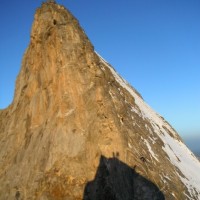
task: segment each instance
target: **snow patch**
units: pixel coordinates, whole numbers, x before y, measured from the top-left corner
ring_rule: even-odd
[[[148,150],[154,159],[159,162],[158,158],[157,157],[153,151],[148,141],[144,139],[144,143],[145,143],[148,149]]]
[[[165,146],[163,148],[169,157],[171,162],[181,171],[184,176],[184,177],[180,175],[179,176],[182,181],[187,187],[191,195],[197,196],[196,195],[197,192],[199,196],[200,194],[200,175],[199,170],[200,172],[200,166],[199,162],[188,148],[181,142],[171,137],[169,134],[165,133],[166,134],[160,135],[160,136],[163,141]]]

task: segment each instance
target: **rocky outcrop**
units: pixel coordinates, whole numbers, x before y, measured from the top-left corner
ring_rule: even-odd
[[[15,96],[13,102],[7,109],[0,111],[0,199],[7,199],[74,200],[82,199],[87,200],[107,199],[111,200],[144,199],[199,199],[200,191],[200,178],[198,173],[200,169],[200,163],[186,147],[178,135],[168,123],[151,109],[143,100],[139,93],[126,83],[103,58],[95,52],[92,45],[77,21],[63,6],[50,2],[43,4],[36,12],[31,34],[30,44],[24,55],[21,70],[16,82]]]

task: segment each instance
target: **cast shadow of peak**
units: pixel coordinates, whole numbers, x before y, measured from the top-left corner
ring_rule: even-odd
[[[90,182],[88,182],[85,188],[83,200],[165,200],[164,194],[160,191],[158,187],[153,183],[137,173],[136,171],[118,159],[119,154],[114,155],[114,158],[107,158],[103,156],[100,157],[100,161],[94,180]]]

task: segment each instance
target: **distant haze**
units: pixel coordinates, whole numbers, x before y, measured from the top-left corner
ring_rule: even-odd
[[[200,136],[198,135],[194,136],[188,137],[183,138],[183,139],[186,144],[194,153],[199,155],[200,157]]]

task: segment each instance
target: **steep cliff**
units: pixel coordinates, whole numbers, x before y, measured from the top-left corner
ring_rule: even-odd
[[[92,45],[77,21],[64,7],[52,2],[42,4],[36,12],[31,34],[30,44],[24,55],[21,70],[16,82],[15,96],[13,102],[7,109],[0,111],[0,199],[26,199],[55,200],[59,199],[76,200],[80,199],[91,200],[99,200],[160,199],[200,199],[200,163],[184,144],[179,136],[167,122],[150,108],[143,100],[140,94],[120,77],[110,65],[99,55],[95,52]]]

